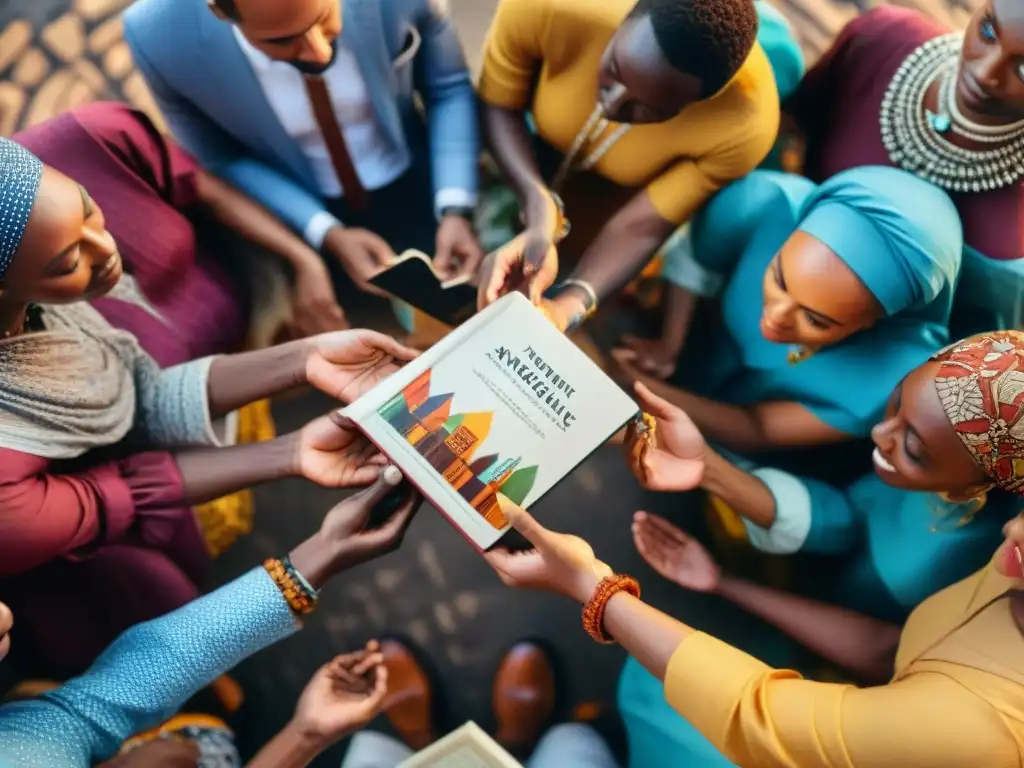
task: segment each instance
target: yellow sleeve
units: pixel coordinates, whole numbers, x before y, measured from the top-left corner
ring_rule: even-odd
[[[485,103],[508,109],[524,109],[528,104],[537,71],[543,59],[543,43],[549,22],[551,0],[500,0],[484,43],[482,64],[478,87],[478,95]]]
[[[665,693],[669,704],[703,733],[727,758],[741,766],[800,768],[850,768],[875,765],[924,766],[931,768],[999,768],[1019,765],[1017,744],[994,708],[950,677],[933,673],[913,675],[891,685],[869,688],[804,681],[797,673],[772,669],[754,658],[701,632],[687,637],[673,655],[666,674]]]
[[[648,184],[647,191],[652,204],[661,216],[671,223],[680,225],[686,222],[721,188],[745,176],[757,167],[771,149],[778,131],[777,115],[754,115],[744,122],[747,126],[746,133],[713,153],[695,160],[681,160],[670,167]]]

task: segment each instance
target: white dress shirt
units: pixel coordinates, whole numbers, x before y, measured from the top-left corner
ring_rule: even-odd
[[[335,59],[323,75],[357,175],[367,190],[379,189],[395,181],[408,169],[409,160],[390,143],[376,116],[365,81],[354,55],[339,40]],[[301,72],[289,63],[273,60],[251,45],[236,27],[232,27],[239,45],[248,59],[271,108],[289,137],[298,144],[312,167],[320,193],[326,198],[342,197],[343,190],[312,108]],[[319,250],[328,230],[341,223],[327,211],[311,218],[303,234],[310,245]]]

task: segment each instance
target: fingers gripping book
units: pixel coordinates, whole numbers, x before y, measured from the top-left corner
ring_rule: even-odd
[[[636,404],[600,368],[559,331],[521,293],[507,295],[454,330],[434,346],[345,409],[345,413],[443,514],[481,551],[491,547],[510,529],[502,509],[512,503],[528,509],[639,412]]]

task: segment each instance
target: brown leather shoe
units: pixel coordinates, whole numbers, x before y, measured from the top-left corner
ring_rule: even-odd
[[[519,642],[506,654],[495,677],[492,695],[493,708],[497,723],[496,740],[512,752],[523,753],[529,752],[536,744],[553,715],[555,700],[555,678],[552,664],[546,652],[538,645],[528,642]]]
[[[388,691],[381,708],[399,736],[410,748],[417,751],[423,749],[435,740],[432,718],[432,692],[429,678],[408,648],[397,640],[385,640],[380,644],[388,674]]]

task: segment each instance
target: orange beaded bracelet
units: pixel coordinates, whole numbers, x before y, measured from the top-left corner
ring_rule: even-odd
[[[310,594],[292,575],[281,560],[272,558],[265,561],[263,566],[270,576],[288,603],[293,613],[300,616],[311,613],[316,607],[317,599],[315,594]]]
[[[619,592],[624,591],[636,598],[640,599],[641,591],[638,581],[632,577],[624,574],[616,574],[604,578],[598,585],[592,597],[584,607],[582,613],[582,621],[584,630],[598,643],[609,645],[617,642],[604,630],[604,616],[606,607],[612,596]]]

